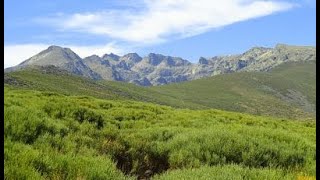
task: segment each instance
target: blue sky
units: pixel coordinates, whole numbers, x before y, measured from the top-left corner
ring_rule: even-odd
[[[285,0],[281,1],[249,0],[159,0],[67,0],[31,0],[27,1],[13,0],[4,0],[4,39],[5,48],[4,63],[5,67],[16,65],[26,59],[53,44],[65,47],[69,47],[82,57],[94,54],[101,55],[112,52],[120,55],[135,51],[142,56],[152,52],[181,57],[196,63],[200,56],[208,57],[218,55],[241,53],[254,46],[261,46],[272,47],[279,43],[298,45],[310,45],[315,46],[316,38],[316,17],[315,0]]]

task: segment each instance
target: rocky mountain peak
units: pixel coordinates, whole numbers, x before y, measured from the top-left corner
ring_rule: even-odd
[[[36,55],[35,55],[18,65],[22,66],[31,65],[43,66],[47,65],[62,66],[68,63],[70,63],[77,62],[82,60],[79,56],[70,49],[68,48],[63,48],[59,46],[51,45],[53,46],[49,46],[46,50],[42,51]]]
[[[289,45],[281,43],[277,43],[279,44],[276,44],[275,49],[284,48],[284,47],[288,47]]]
[[[102,56],[102,59],[111,60],[115,61],[119,61],[120,56],[116,55],[117,54],[109,53],[111,54],[106,54]]]
[[[65,56],[71,56],[71,58],[81,58],[69,48],[64,48],[59,46],[53,45],[49,46],[45,51],[41,51],[44,53],[55,53],[59,54],[59,53],[64,55]]]
[[[250,49],[242,54],[243,55],[247,55],[251,56],[250,55],[255,57],[260,55],[268,51],[271,51],[272,49],[273,48],[259,47],[254,47]]]
[[[63,50],[63,48],[59,46],[53,45],[50,46],[46,49],[49,50]]]
[[[129,53],[125,55],[120,58],[122,60],[135,62],[134,63],[140,62],[142,60],[142,56],[141,58],[137,53]]]
[[[148,63],[154,66],[159,66],[157,65],[166,66],[170,66],[168,67],[175,66],[180,66],[192,64],[190,62],[179,57],[165,56],[161,54],[150,53],[145,59],[147,59]]]
[[[49,46],[46,50],[42,51],[36,55],[31,57],[14,68],[16,69],[20,69],[28,67],[44,67],[53,66],[69,72],[75,74],[87,77],[94,79],[97,79],[102,78],[98,74],[89,68],[83,63],[83,59],[81,58],[69,48],[63,48],[58,46],[52,45],[53,46]]]
[[[202,57],[200,57],[198,63],[200,64],[207,65],[209,62],[206,58]]]
[[[86,61],[87,60],[92,60],[101,61],[101,58],[99,56],[95,55],[90,55],[92,56],[89,56],[83,59]]]
[[[149,64],[156,66],[161,63],[165,56],[161,55],[162,54],[149,53],[149,55],[147,57]]]

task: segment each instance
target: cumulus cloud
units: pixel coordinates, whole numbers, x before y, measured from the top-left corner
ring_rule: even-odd
[[[14,45],[5,45],[4,48],[4,68],[11,67],[19,64],[23,61],[37,54],[43,50],[47,49],[50,45],[48,44],[18,44]],[[83,58],[94,54],[101,56],[106,53],[114,53],[119,55],[123,55],[128,50],[122,49],[113,43],[108,43],[110,44],[102,45],[81,46],[75,45],[64,45],[61,47],[68,47],[81,57]]]
[[[68,47],[71,49],[81,57],[83,58],[94,54],[100,56],[101,56],[107,53],[113,53],[118,55],[122,55],[129,51],[131,51],[130,50],[123,47],[120,47],[116,45],[113,43],[109,43],[105,45],[93,45],[85,46],[71,45],[67,45],[64,47]]]
[[[260,0],[178,0],[143,0],[143,5],[139,10],[135,9],[109,9],[105,11],[70,14],[71,15],[61,14],[57,16],[38,19],[40,22],[55,26],[61,31],[74,31],[102,35],[118,40],[122,40],[127,42],[143,44],[152,44],[166,41],[173,38],[184,38],[200,34],[208,31],[214,28],[218,28],[238,22],[269,15],[278,12],[287,10],[295,6],[294,4],[287,2]]]

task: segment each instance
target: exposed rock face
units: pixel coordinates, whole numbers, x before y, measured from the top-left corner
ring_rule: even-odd
[[[203,57],[200,57],[199,62],[197,63],[204,65],[210,64],[209,63],[209,61]]]
[[[93,70],[103,79],[113,79],[116,77],[114,77],[112,69],[111,64],[108,59],[103,59],[96,55],[92,55],[92,56],[87,57],[83,59],[84,64],[89,68]]]
[[[135,53],[130,53],[123,56],[119,56],[114,54],[106,54],[101,57],[94,55],[82,59],[68,48],[63,48],[56,46],[51,46],[47,49],[32,57],[15,67],[6,69],[6,71],[15,70],[30,66],[45,66],[52,65],[68,71],[72,73],[96,79],[102,79],[128,82],[143,86],[157,85],[161,85],[170,83],[186,81],[221,74],[242,71],[267,71],[277,66],[282,63],[289,61],[303,61],[316,60],[316,47],[292,46],[282,44],[278,44],[275,48],[255,47],[241,54],[224,56],[216,56],[209,58],[200,57],[199,62],[195,64],[178,57],[165,56],[160,54],[151,53],[143,58]]]

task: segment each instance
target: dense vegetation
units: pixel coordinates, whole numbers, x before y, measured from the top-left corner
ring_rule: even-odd
[[[59,72],[48,72],[48,70],[28,69],[5,74],[5,84],[21,88],[28,89],[56,92],[68,95],[84,95],[107,99],[126,99],[149,102],[181,108],[198,109],[208,109],[212,108],[231,111],[242,112],[258,115],[299,119],[308,117],[315,118],[315,102],[316,92],[315,81],[316,75],[315,62],[313,62],[288,63],[281,65],[270,72],[247,72],[218,75],[213,77],[182,83],[159,86],[148,88],[126,83],[106,81],[95,81]]]
[[[104,99],[99,99],[86,95],[80,96],[81,88],[75,89],[77,96],[70,89],[69,96],[62,92],[66,87],[61,88],[58,93],[58,83],[55,92],[30,90],[6,86],[4,96],[5,175],[5,179],[133,179],[152,176],[156,179],[207,179],[212,176],[218,179],[291,179],[311,177],[315,177],[315,120],[302,120],[298,121],[237,113],[218,110],[199,110],[177,109],[167,106],[162,106],[149,103],[114,98],[107,100],[109,94],[114,97],[112,93],[106,92]],[[83,92],[93,93],[92,88]],[[61,78],[60,86],[65,83]],[[43,83],[44,79],[38,82]]]

